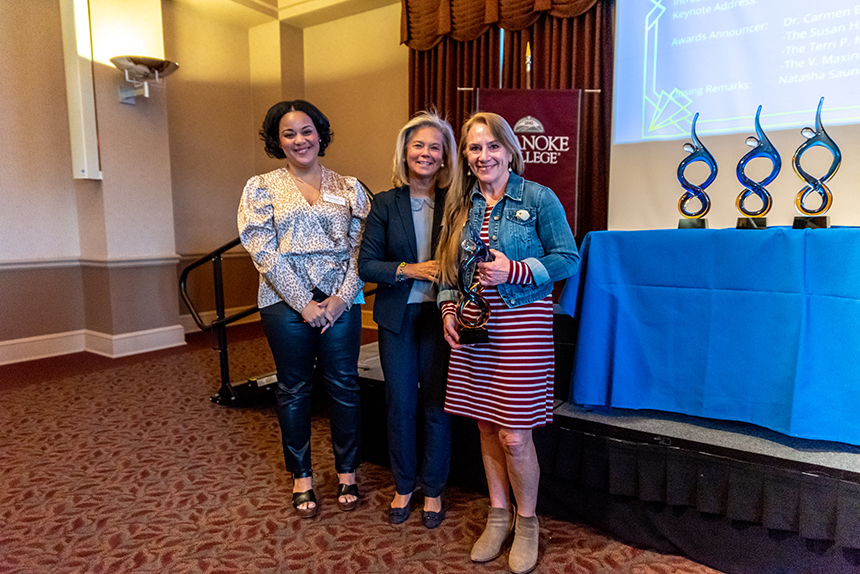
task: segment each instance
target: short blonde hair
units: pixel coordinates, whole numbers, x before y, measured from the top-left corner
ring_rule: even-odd
[[[409,185],[409,172],[406,160],[406,148],[414,133],[419,129],[427,127],[435,129],[442,135],[443,149],[442,166],[436,174],[436,185],[441,188],[446,188],[450,185],[458,163],[455,139],[452,128],[448,122],[440,117],[435,110],[418,112],[400,131],[397,137],[393,165],[393,185],[398,186]]]

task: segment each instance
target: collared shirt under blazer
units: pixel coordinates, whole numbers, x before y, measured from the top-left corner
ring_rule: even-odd
[[[414,280],[396,281],[396,272],[400,262],[419,263],[415,230],[412,214],[409,186],[401,186],[375,195],[371,212],[368,217],[359,257],[359,273],[362,280],[378,284],[372,313],[374,321],[380,326],[397,334],[400,330],[412,285]],[[434,255],[438,240],[447,189],[436,188],[434,195],[435,208],[431,233],[431,250]]]

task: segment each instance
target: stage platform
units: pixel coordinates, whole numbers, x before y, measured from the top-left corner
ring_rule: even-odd
[[[811,472],[819,472],[860,483],[860,447],[834,442],[795,438],[751,424],[701,418],[678,414],[647,410],[612,409],[600,410],[560,401],[554,411],[556,417],[575,420],[578,427],[611,436],[693,449],[711,453]]]
[[[836,442],[812,440],[792,437],[751,424],[702,418],[658,411],[621,409],[596,409],[556,399],[554,411],[555,418],[562,426],[619,439],[682,448],[808,472],[825,474],[860,483],[860,447]],[[374,342],[362,346],[359,362],[359,373],[362,378],[383,382],[383,377],[378,355],[378,344]]]
[[[794,438],[750,424],[700,418],[655,411],[616,409],[595,410],[561,400],[568,391],[570,347],[557,335],[557,398],[553,424],[536,430],[534,436],[542,471],[539,513],[586,523],[608,532],[622,541],[670,553],[680,553],[727,574],[860,574],[860,447],[832,442]],[[374,452],[367,450],[368,459],[385,457],[384,387],[376,343],[363,346],[359,365],[365,413],[373,411],[364,423],[364,437],[373,436]],[[456,420],[451,482],[479,489],[484,482],[477,431],[472,421]]]

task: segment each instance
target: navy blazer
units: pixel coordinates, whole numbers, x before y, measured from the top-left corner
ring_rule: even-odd
[[[401,262],[418,263],[416,235],[412,215],[409,186],[402,186],[377,194],[373,198],[370,213],[367,218],[358,258],[358,275],[363,281],[378,284],[373,309],[373,319],[378,325],[395,333],[399,333],[413,280],[396,281],[397,268]],[[431,236],[432,254],[435,254],[440,232],[446,194],[447,190],[437,188],[434,197],[435,206]]]

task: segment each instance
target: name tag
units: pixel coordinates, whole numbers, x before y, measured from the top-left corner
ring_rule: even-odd
[[[327,202],[332,203],[343,206],[345,206],[346,202],[345,198],[335,195],[327,193],[323,193],[323,200]]]

